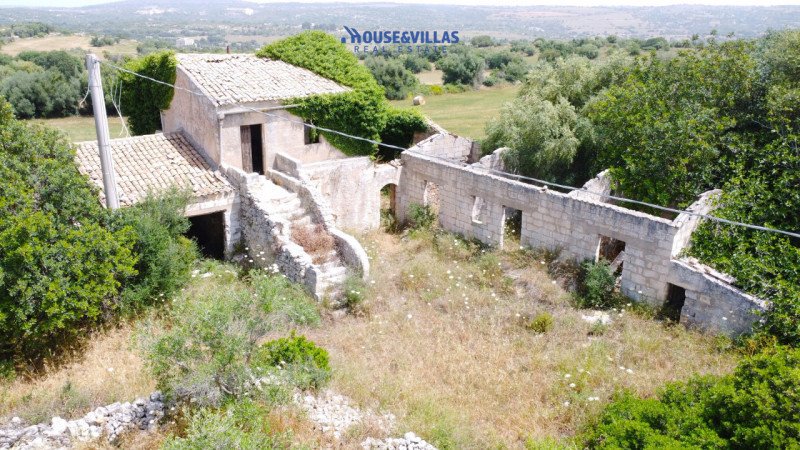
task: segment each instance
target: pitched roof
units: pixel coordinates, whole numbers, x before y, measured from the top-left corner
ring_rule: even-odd
[[[120,139],[114,139],[110,141],[120,205],[128,206],[144,199],[149,191],[158,192],[166,190],[173,186],[182,189],[188,188],[192,193],[192,203],[218,199],[233,193],[233,188],[218,170],[213,170],[200,154],[180,132],[139,136]],[[80,171],[88,176],[93,183],[99,187],[101,200],[105,202],[98,146],[97,141],[77,142],[76,157]]]
[[[200,90],[219,106],[251,102],[281,100],[308,96],[318,94],[341,93],[350,90],[333,81],[318,75],[308,70],[281,61],[258,57],[251,54],[177,54],[178,67],[186,73]]]

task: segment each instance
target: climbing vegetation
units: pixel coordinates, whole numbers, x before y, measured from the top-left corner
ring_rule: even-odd
[[[131,133],[138,135],[153,133],[161,128],[160,112],[169,108],[174,92],[174,88],[128,73],[122,72],[118,74],[122,83],[122,102],[125,106],[125,113],[128,117],[128,123]],[[169,84],[174,84],[176,77],[176,71],[177,61],[172,51],[162,51],[129,61],[125,66],[126,69]]]

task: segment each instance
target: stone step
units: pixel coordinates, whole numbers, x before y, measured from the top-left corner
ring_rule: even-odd
[[[313,222],[310,216],[306,214],[303,214],[296,218],[289,217],[290,220],[293,227],[300,227],[313,226]]]
[[[344,281],[347,277],[347,268],[343,266],[340,266],[323,272],[318,275],[318,279],[320,279],[326,283],[330,283],[340,281]]]
[[[325,263],[318,265],[318,267],[322,273],[327,273],[332,270],[343,267],[341,263],[336,256],[336,252],[331,252],[326,255],[325,259]]]

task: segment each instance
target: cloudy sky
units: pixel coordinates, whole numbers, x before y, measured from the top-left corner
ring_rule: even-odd
[[[512,6],[534,6],[538,5],[551,6],[656,6],[680,4],[711,5],[758,5],[762,6],[773,5],[800,5],[800,0],[504,0],[501,4]],[[42,7],[59,6],[70,7],[104,3],[108,3],[108,0],[39,0],[34,2],[22,0],[0,0],[0,6],[37,6]],[[457,4],[472,5],[497,4],[497,0],[395,0],[394,3],[445,4]],[[341,2],[358,3],[370,3],[383,2],[378,0],[304,0],[309,3]],[[250,0],[260,3],[270,3],[274,0]],[[147,0],[143,0],[141,5],[146,5]],[[276,0],[281,2],[290,0]]]

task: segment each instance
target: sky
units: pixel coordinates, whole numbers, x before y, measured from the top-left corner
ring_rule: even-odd
[[[800,5],[800,0],[502,0],[502,6],[640,6],[659,6],[681,4],[706,5],[764,6],[775,5]],[[21,0],[0,0],[0,6],[73,7],[104,3],[109,3],[109,0],[39,0],[34,2]],[[395,3],[480,5],[493,4],[497,5],[497,0],[388,0]],[[306,3],[327,3],[336,2],[359,3],[381,3],[387,0],[302,0]],[[258,3],[269,3],[276,2],[275,0],[249,0]],[[147,4],[147,0],[140,1],[143,6]],[[281,2],[294,0],[277,0]]]

